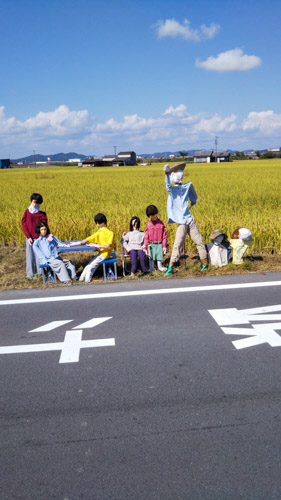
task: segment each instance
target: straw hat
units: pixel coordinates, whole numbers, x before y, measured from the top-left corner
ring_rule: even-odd
[[[179,163],[170,168],[170,172],[168,173],[176,172],[180,170],[182,170],[182,172],[185,168],[186,164],[185,162],[183,163]]]
[[[219,236],[224,235],[222,236],[227,237],[227,236],[221,229],[217,229],[213,231],[209,238],[212,240],[213,240]]]

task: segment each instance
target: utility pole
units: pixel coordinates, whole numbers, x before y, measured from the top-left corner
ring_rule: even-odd
[[[216,155],[216,163],[217,161],[217,152],[218,138],[220,137],[216,136],[215,137],[215,141]]]
[[[36,169],[36,159],[35,150],[33,150],[34,160],[34,165]]]
[[[115,155],[116,157],[117,146],[114,146]]]

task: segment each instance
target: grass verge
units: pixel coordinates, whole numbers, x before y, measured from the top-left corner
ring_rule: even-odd
[[[140,271],[136,276],[136,280],[170,279],[187,277],[192,278],[202,276],[214,276],[238,274],[253,273],[263,273],[277,271],[281,271],[281,254],[269,255],[251,255],[247,257],[242,265],[238,266],[231,263],[222,268],[217,268],[210,266],[203,274],[200,269],[201,267],[199,259],[196,255],[181,256],[180,262],[175,266],[174,275],[168,278],[164,278],[164,273],[156,272],[151,275],[144,276]],[[11,247],[2,246],[0,249],[0,290],[44,288],[65,286],[58,281],[54,284],[43,284],[42,279],[38,278],[31,280],[27,279],[25,275],[25,248]],[[86,258],[83,252],[67,253],[67,258],[75,261],[78,276],[91,258],[88,253]],[[124,279],[122,272],[121,252],[117,251],[118,263],[118,281],[133,281],[128,274]],[[93,285],[104,283],[101,265],[95,274],[91,283]],[[83,286],[83,283],[75,282],[72,286]],[[164,261],[164,265],[168,265],[169,259],[168,255]]]

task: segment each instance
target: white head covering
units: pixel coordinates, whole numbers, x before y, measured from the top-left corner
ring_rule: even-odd
[[[246,228],[240,228],[239,230],[239,234],[240,240],[245,241],[243,240],[248,240],[252,239],[252,234],[250,230]]]
[[[179,170],[176,172],[172,172],[171,175],[171,182],[174,183],[181,183],[183,179],[183,170]]]

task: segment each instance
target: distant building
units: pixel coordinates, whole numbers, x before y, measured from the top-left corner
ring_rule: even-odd
[[[193,156],[194,162],[199,163],[210,163],[211,161],[213,151],[211,150],[204,150],[206,151],[201,151],[195,152]]]
[[[132,151],[128,152],[121,152],[116,155],[106,155],[99,159],[98,158],[94,159],[87,159],[82,161],[82,167],[91,166],[95,167],[98,166],[120,166],[133,165],[137,165],[137,160],[136,153]]]
[[[275,153],[273,154],[279,154],[281,151],[281,149],[279,148],[269,148],[268,147],[267,152]]]
[[[206,151],[201,151],[195,152],[193,156],[194,162],[199,163],[223,162],[229,162],[230,154],[230,153],[226,151],[222,151],[204,150]]]
[[[9,168],[11,163],[10,160],[11,159],[0,159],[0,168],[2,169]]]
[[[136,153],[134,151],[130,151],[128,152],[122,152],[118,153],[117,158],[113,161],[119,165],[136,165],[137,163]]]

